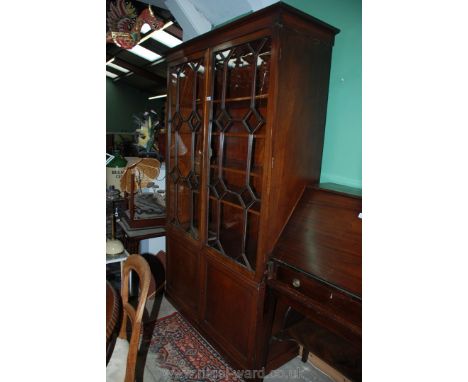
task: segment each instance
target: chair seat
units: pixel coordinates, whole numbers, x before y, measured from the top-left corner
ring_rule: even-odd
[[[129,350],[129,343],[126,339],[117,338],[113,352],[108,364],[106,368],[106,382],[124,382],[126,373],[127,358]]]

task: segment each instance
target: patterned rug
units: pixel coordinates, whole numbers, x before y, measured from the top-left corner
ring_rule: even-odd
[[[160,319],[156,322],[149,348],[149,352],[155,357],[148,357],[147,365],[151,370],[153,365],[158,369],[162,369],[167,376],[166,380],[185,382],[203,381],[206,382],[240,382],[242,381],[216,350],[177,312]],[[156,363],[148,366],[148,362]]]

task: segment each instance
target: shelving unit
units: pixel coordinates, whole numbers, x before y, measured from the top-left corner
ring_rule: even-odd
[[[268,318],[271,312],[265,301],[265,279],[267,259],[306,185],[317,183],[320,175],[331,55],[336,29],[280,2],[176,47],[168,52],[167,156],[167,295],[177,307],[235,367],[245,369],[261,369],[266,363]]]

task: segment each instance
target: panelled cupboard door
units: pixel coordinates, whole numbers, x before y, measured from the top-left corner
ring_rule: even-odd
[[[263,167],[265,156],[268,97],[272,41],[271,36],[257,35],[251,40],[247,37],[240,41],[211,48],[211,104],[208,139],[209,151],[209,163],[207,209],[207,245],[219,254],[233,260],[253,273],[257,265],[257,248],[260,223],[260,212],[263,194]]]
[[[193,55],[186,61],[170,65],[168,71],[168,92],[167,111],[168,119],[167,190],[167,207],[168,225],[186,233],[195,240],[200,240],[201,215],[201,200],[200,196],[203,144],[205,84],[205,77],[206,73],[204,53]]]
[[[170,297],[178,306],[180,311],[185,315],[197,321],[197,313],[199,304],[200,276],[199,268],[200,260],[197,251],[193,250],[193,245],[190,243],[191,239],[185,235],[173,233],[167,236],[167,249],[168,253],[167,260],[167,275],[166,292]]]
[[[257,286],[252,282],[239,282],[239,276],[208,254],[204,258],[206,273],[204,284],[205,293],[203,322],[204,328],[210,336],[228,355],[235,365],[246,367],[253,365],[255,334],[255,325],[259,291]]]

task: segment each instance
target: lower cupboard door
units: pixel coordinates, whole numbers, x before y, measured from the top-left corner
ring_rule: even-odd
[[[166,290],[169,297],[173,299],[175,303],[181,311],[196,320],[199,303],[199,252],[195,245],[190,240],[177,235],[177,237],[167,236],[167,281]]]
[[[236,274],[220,265],[207,259],[206,266],[205,301],[204,321],[203,325],[213,338],[230,358],[234,360],[237,365],[243,368],[249,368],[253,355],[256,333],[254,332],[257,313],[258,290],[256,287],[240,281]]]

